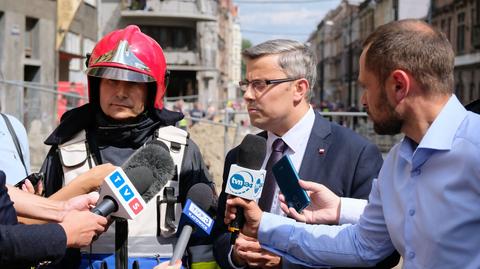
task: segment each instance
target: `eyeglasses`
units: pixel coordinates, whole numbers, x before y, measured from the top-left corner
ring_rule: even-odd
[[[240,89],[244,92],[248,89],[249,85],[257,92],[259,93],[263,91],[267,88],[268,85],[281,84],[279,83],[290,82],[299,79],[297,78],[286,78],[282,79],[262,80],[254,80],[250,81],[246,80],[243,80],[239,82]]]

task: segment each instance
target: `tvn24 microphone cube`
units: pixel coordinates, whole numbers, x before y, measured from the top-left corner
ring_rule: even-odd
[[[226,188],[225,192],[232,195],[246,199],[256,201],[260,198],[262,192],[266,174],[266,172],[264,169],[256,170],[250,169],[236,165],[231,165],[230,169]]]

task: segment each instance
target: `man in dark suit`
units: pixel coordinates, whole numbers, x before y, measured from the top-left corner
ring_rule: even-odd
[[[370,191],[372,179],[376,176],[382,164],[382,157],[376,146],[352,131],[337,124],[327,121],[318,113],[314,112],[309,102],[312,96],[311,88],[316,78],[316,64],[314,55],[308,47],[296,41],[284,40],[272,40],[245,50],[242,55],[246,61],[246,79],[240,83],[240,88],[243,90],[251,124],[265,131],[259,134],[267,139],[267,153],[263,165],[267,172],[267,177],[259,204],[265,211],[282,214],[278,197],[279,191],[275,181],[269,181],[270,160],[276,154],[289,155],[301,178],[315,181],[323,184],[339,196],[366,199]],[[233,246],[230,245],[230,235],[222,221],[224,217],[226,197],[225,190],[228,174],[231,164],[235,163],[238,149],[234,148],[227,154],[224,169],[222,192],[219,199],[214,251],[217,261],[222,268],[256,267],[267,268],[294,267],[278,256],[261,248],[257,240],[246,236],[240,233]],[[332,220],[331,224],[348,221],[341,218]],[[392,259],[394,265],[398,260],[398,256]],[[349,203],[346,198],[342,203]]]
[[[66,248],[66,236],[61,226],[57,224],[29,225],[0,225],[0,266],[5,266],[19,268],[28,268],[30,266],[42,261],[57,261],[64,256]]]

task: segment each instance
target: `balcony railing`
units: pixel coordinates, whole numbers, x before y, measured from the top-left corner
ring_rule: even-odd
[[[199,63],[199,58],[198,53],[191,51],[182,52],[178,51],[165,51],[165,56],[168,64],[192,66],[200,64]]]
[[[186,0],[178,1],[174,0],[160,1],[146,1],[146,4],[140,4],[141,1],[123,1],[121,16],[129,18],[137,18],[148,17],[172,19],[176,19],[200,21],[217,21],[217,5],[216,1],[210,0]]]

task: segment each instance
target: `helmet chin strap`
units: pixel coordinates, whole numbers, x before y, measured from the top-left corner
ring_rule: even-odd
[[[155,109],[155,104],[156,96],[158,93],[157,85],[156,82],[149,82],[151,83],[147,83],[147,95],[145,107],[147,108],[145,110],[147,111],[151,109]]]

